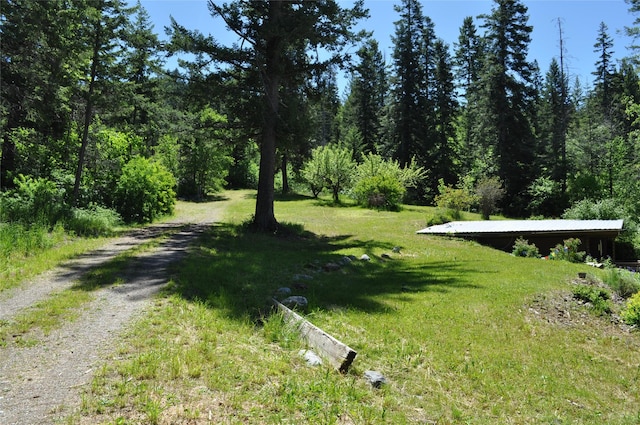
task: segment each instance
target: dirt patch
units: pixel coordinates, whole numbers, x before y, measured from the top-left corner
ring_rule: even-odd
[[[158,292],[169,280],[169,266],[184,256],[190,244],[217,220],[224,204],[219,202],[210,204],[206,214],[199,214],[196,223],[187,214],[163,224],[146,228],[112,241],[100,249],[75,260],[62,267],[39,276],[31,282],[2,296],[0,303],[0,320],[11,321],[12,317],[53,293],[73,286],[83,274],[113,258],[118,254],[155,238],[160,234],[171,234],[157,247],[135,256],[121,275],[120,284],[96,291],[94,300],[82,308],[80,318],[41,338],[34,347],[21,347],[12,343],[0,349],[0,423],[4,425],[49,424],[67,416],[80,405],[80,387],[90,382],[96,368],[108,358],[119,336],[134,319],[144,312]]]
[[[570,281],[568,289],[548,294],[537,295],[526,307],[529,313],[534,317],[552,324],[565,327],[582,326],[587,326],[627,333],[634,332],[636,327],[627,325],[620,318],[619,313],[626,301],[612,291],[611,298],[613,308],[611,314],[599,316],[593,312],[590,304],[575,297],[572,288],[581,285],[586,285],[609,290],[611,289],[604,283],[595,279],[587,277],[588,278],[575,278]]]

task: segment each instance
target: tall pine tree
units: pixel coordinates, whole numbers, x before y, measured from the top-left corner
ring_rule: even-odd
[[[532,179],[532,168],[535,152],[535,143],[531,120],[534,114],[531,101],[534,94],[532,79],[534,67],[526,60],[532,27],[528,23],[527,7],[519,0],[496,0],[491,14],[482,16],[487,44],[487,57],[480,77],[483,93],[480,102],[486,112],[482,119],[484,143],[494,149],[498,176],[503,182],[506,192],[503,202],[506,213],[514,215],[524,215],[527,202],[526,190]]]

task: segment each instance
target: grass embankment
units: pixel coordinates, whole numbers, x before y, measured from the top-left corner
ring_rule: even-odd
[[[586,266],[516,257],[468,242],[418,235],[414,232],[424,226],[428,208],[408,207],[400,213],[371,211],[353,207],[331,207],[313,199],[297,198],[276,202],[276,215],[281,222],[299,223],[305,231],[276,237],[247,233],[240,224],[253,213],[254,200],[249,192],[234,192],[247,195],[229,206],[225,222],[215,226],[178,270],[170,290],[128,334],[115,358],[105,365],[84,397],[81,413],[68,419],[68,423],[396,423],[497,423],[636,424],[640,422],[640,334],[625,332],[603,319],[557,322],[528,308],[535,298],[552,298],[571,291],[569,280]],[[310,368],[298,354],[301,345],[276,317],[267,317],[267,299],[282,285],[310,299],[305,317],[359,352],[352,367],[344,377],[328,367]],[[315,266],[367,253],[373,261],[357,261],[334,272],[317,271]],[[361,375],[369,368],[384,373],[388,383],[374,391]]]

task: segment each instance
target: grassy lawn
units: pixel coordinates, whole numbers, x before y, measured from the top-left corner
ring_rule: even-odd
[[[598,272],[571,263],[519,258],[469,242],[414,234],[425,225],[429,208],[407,207],[401,213],[372,211],[350,206],[333,207],[322,201],[297,196],[276,202],[276,217],[291,230],[275,237],[248,233],[242,225],[253,213],[254,201],[252,192],[232,192],[224,222],[216,225],[178,268],[169,290],[157,300],[152,310],[130,330],[115,357],[102,368],[83,397],[82,411],[67,420],[71,423],[163,423],[299,423],[376,424],[430,423],[517,424],[639,424],[640,416],[640,334],[622,330],[607,319],[593,317],[573,307],[574,320],[560,322],[539,300],[560,299],[571,291],[571,280],[579,271]],[[308,298],[310,304],[303,315],[359,353],[347,375],[340,375],[328,366],[308,367],[298,353],[302,346],[277,315],[269,315],[268,299],[283,285]],[[368,254],[372,261],[357,261],[328,273],[318,267],[350,255],[358,257]],[[373,389],[362,377],[365,370],[378,370],[388,381],[381,389]]]

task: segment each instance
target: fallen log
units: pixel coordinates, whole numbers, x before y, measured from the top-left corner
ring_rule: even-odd
[[[313,348],[333,366],[341,373],[346,373],[357,354],[354,350],[336,339],[311,323],[298,314],[276,300],[272,299],[274,304],[282,313],[287,322],[297,327],[301,337],[309,346]]]

